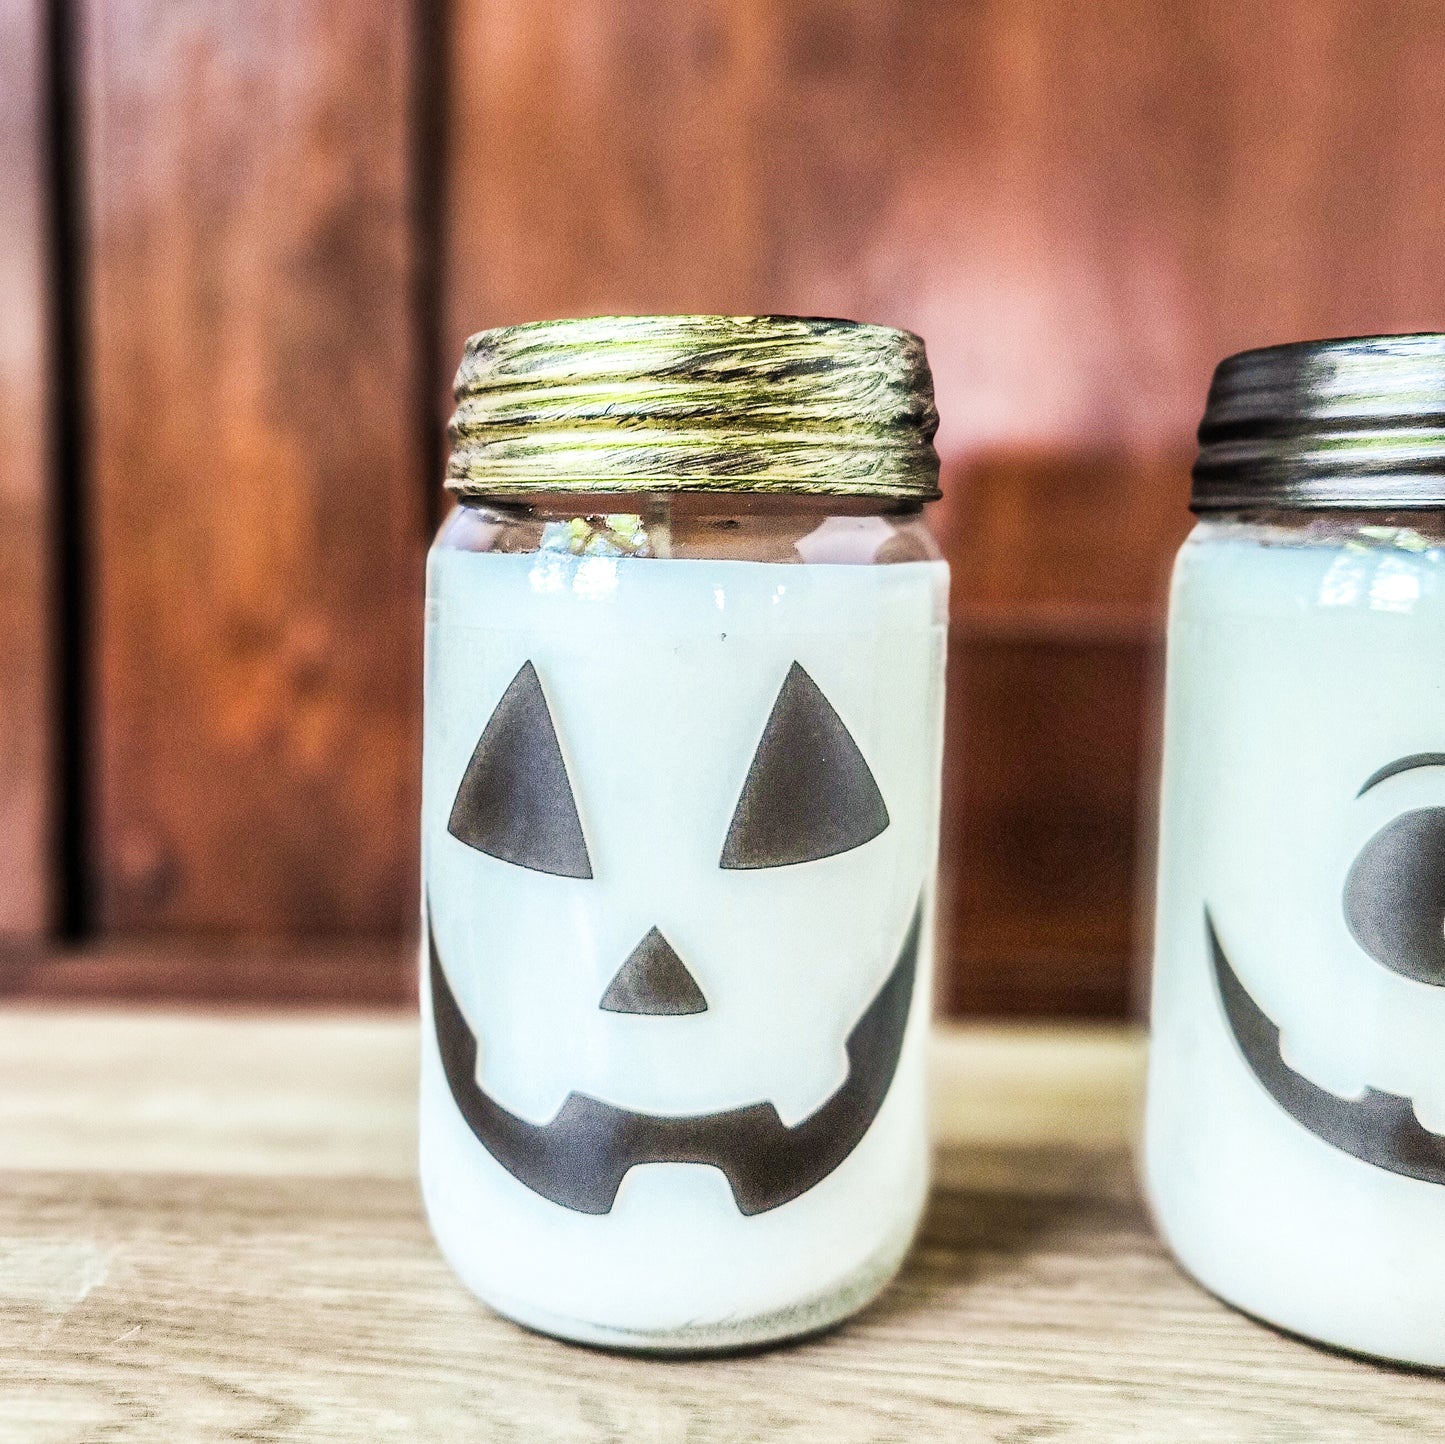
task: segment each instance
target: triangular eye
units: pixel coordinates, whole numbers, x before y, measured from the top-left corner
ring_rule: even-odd
[[[782,866],[824,858],[851,851],[885,831],[890,816],[871,770],[846,726],[808,673],[794,661],[776,699],[746,779],[727,836],[720,864],[723,869],[755,869]]]
[[[557,735],[534,665],[529,661],[521,668],[498,703],[477,744],[459,786],[448,823],[448,832],[466,845],[495,858],[541,872],[565,877],[589,879],[594,875]]]

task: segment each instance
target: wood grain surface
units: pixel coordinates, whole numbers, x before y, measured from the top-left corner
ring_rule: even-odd
[[[411,7],[312,0],[256,6],[225,0],[83,0],[81,69],[89,222],[90,384],[93,394],[93,812],[97,922],[108,931],[398,931],[412,922],[415,895],[421,561],[426,493],[418,468],[418,373],[413,315],[409,114],[413,60]]]
[[[397,1013],[343,1014],[302,1011],[62,1010],[9,1004],[0,1009],[0,1159],[7,1170],[119,1173],[412,1178],[416,1170],[415,1087],[419,1066],[415,1025]]]
[[[932,1061],[939,1150],[936,1191],[919,1241],[899,1281],[857,1319],[829,1335],[787,1348],[714,1360],[650,1361],[558,1344],[497,1319],[456,1284],[428,1238],[410,1171],[415,1028],[409,1021],[81,1014],[12,1009],[0,1012],[0,1153],[8,1167],[0,1197],[0,1436],[19,1444],[98,1440],[411,1441],[786,1441],[1040,1440],[1277,1444],[1434,1438],[1445,1393],[1441,1379],[1359,1363],[1283,1337],[1230,1311],[1180,1276],[1152,1234],[1134,1190],[1128,1152],[1142,1071],[1142,1041],[1119,1028],[957,1027],[938,1036]]]
[[[0,940],[38,936],[49,924],[54,897],[51,876],[52,766],[50,713],[51,515],[51,267],[47,210],[48,183],[46,6],[38,0],[9,0],[0,7],[0,880]]]

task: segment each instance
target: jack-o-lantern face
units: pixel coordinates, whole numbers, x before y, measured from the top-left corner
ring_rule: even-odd
[[[821,1104],[789,1126],[766,1098],[705,1111],[667,1112],[635,1108],[573,1088],[551,1118],[534,1121],[503,1105],[478,1081],[478,1036],[451,985],[428,907],[429,990],[438,1053],[455,1108],[492,1159],[535,1194],[581,1214],[608,1214],[630,1169],[648,1163],[703,1163],[723,1173],[742,1215],[762,1214],[801,1196],[834,1171],[866,1135],[889,1091],[900,1056],[913,995],[924,908],[920,894],[879,986],[845,1036],[846,1076]],[[794,660],[782,681],[755,746],[726,830],[717,840],[717,869],[738,872],[800,868],[852,853],[877,840],[891,826],[888,805],[860,746],[814,679]],[[477,854],[554,880],[553,887],[587,888],[600,882],[588,838],[607,829],[607,819],[584,818],[541,677],[530,659],[518,670],[488,718],[457,785],[446,828],[450,840]],[[676,947],[662,924],[654,918],[594,1001],[598,1012],[647,1020],[654,1029],[692,1025],[713,1007],[714,975]]]
[[[1257,1081],[1293,1119],[1328,1144],[1380,1169],[1429,1183],[1445,1184],[1445,1137],[1422,1126],[1411,1098],[1367,1086],[1358,1097],[1343,1097],[1313,1082],[1283,1060],[1280,1029],[1246,989],[1224,948],[1212,909],[1205,907],[1206,935],[1219,995],[1234,1040]],[[1349,933],[1371,961],[1399,976],[1432,987],[1445,987],[1445,806],[1406,809],[1372,833],[1350,865],[1342,887],[1343,917]],[[1423,768],[1445,767],[1445,754],[1418,752],[1386,764],[1368,778],[1356,796],[1360,799],[1385,780]]]

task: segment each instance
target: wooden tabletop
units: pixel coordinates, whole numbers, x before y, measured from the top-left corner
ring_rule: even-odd
[[[413,1177],[415,1025],[404,1016],[60,1011],[10,1006],[0,1022],[0,1439],[12,1444],[112,1441],[628,1441],[1101,1441],[1380,1441],[1438,1437],[1445,1417],[1445,1381],[1350,1360],[1285,1338],[1228,1310],[1179,1275],[1155,1239],[1135,1194],[1130,1149],[1142,1073],[1142,1039],[1123,1029],[969,1027],[940,1032],[934,1058],[938,1182],[925,1229],[900,1280],[866,1313],[828,1336],[766,1353],[701,1361],[652,1361],[569,1346],[524,1332],[488,1312],[455,1282],[428,1238]]]

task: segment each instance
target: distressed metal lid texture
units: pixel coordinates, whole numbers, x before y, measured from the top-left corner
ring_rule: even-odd
[[[637,316],[529,323],[480,333],[467,340],[456,382],[447,486],[466,498],[528,493],[676,491],[851,496],[917,501],[937,499],[939,462],[933,444],[938,418],[923,340],[909,332],[844,320],[779,316]]]
[[[1445,507],[1445,334],[1425,333],[1322,340],[1251,350],[1227,358],[1216,368],[1199,434],[1200,450],[1193,472],[1192,509],[1198,512],[1264,507],[1298,509],[1400,509]]]

